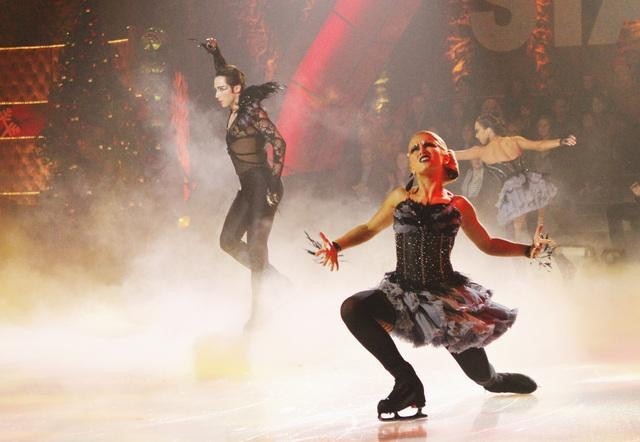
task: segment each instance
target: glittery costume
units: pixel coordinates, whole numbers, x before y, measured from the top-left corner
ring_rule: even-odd
[[[394,213],[394,228],[396,240],[397,265],[395,271],[386,274],[379,287],[393,306],[396,316],[392,334],[411,342],[416,346],[426,345],[443,346],[453,353],[459,353],[471,348],[484,347],[505,332],[515,322],[517,310],[507,308],[491,300],[492,293],[454,270],[450,261],[450,255],[460,224],[461,213],[451,204],[422,205],[408,198],[396,206]]]
[[[545,179],[542,174],[528,169],[522,157],[511,161],[493,164],[489,166],[504,180],[496,205],[498,212],[497,219],[500,225],[505,225],[525,214],[546,207],[557,194],[557,187]]]

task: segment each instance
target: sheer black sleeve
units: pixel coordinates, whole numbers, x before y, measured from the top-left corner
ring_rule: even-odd
[[[268,143],[272,145],[273,150],[272,165],[272,174],[279,177],[282,173],[285,158],[286,144],[274,123],[270,120],[266,112],[262,108],[257,108],[255,112],[253,112],[252,124],[256,130],[258,132],[263,136]]]
[[[214,68],[216,72],[217,73],[227,66],[226,60],[224,58],[218,46],[217,46],[211,51],[209,52],[211,53],[213,60],[214,64]]]

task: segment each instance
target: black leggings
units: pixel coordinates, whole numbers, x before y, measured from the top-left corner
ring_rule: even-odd
[[[395,320],[395,311],[384,293],[378,290],[368,290],[356,294],[346,299],[341,306],[341,317],[351,332],[366,349],[376,357],[386,370],[396,377],[408,364],[401,356],[393,340],[378,321],[394,324]],[[477,383],[482,385],[488,383],[495,374],[483,348],[472,348],[459,353],[450,353],[468,377]]]
[[[220,238],[220,245],[222,249],[243,265],[252,271],[252,276],[259,274],[268,266],[268,255],[267,242],[271,230],[276,208],[268,205],[266,198],[268,181],[270,174],[269,169],[260,167],[251,169],[240,176],[241,189],[237,194],[226,216]],[[242,240],[246,232],[246,242]]]
[[[610,239],[613,247],[624,250],[630,251],[637,247],[636,243],[640,238],[640,203],[632,202],[613,204],[608,206],[606,212],[608,223]],[[627,238],[623,228],[623,221],[628,221],[631,225],[632,233],[631,237]]]

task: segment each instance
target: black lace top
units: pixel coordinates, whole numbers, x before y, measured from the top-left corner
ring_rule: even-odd
[[[272,145],[273,151],[271,170],[272,174],[279,177],[282,173],[286,146],[285,141],[260,105],[260,101],[279,89],[278,83],[271,82],[258,86],[249,86],[241,94],[236,118],[230,127],[228,127],[226,137],[227,149],[237,174],[240,175],[253,168],[260,167],[269,167],[265,146],[266,142]],[[217,45],[211,52],[215,70],[217,74],[228,65]]]
[[[286,146],[284,140],[266,113],[258,104],[246,106],[241,105],[236,118],[228,129],[226,137],[227,149],[237,174],[240,175],[255,167],[269,167],[265,146],[268,142],[273,148],[273,153],[271,169],[273,175],[280,176],[282,172],[284,156]]]
[[[454,271],[450,261],[450,256],[460,224],[460,213],[452,204],[423,205],[407,198],[396,206],[394,213],[394,223],[393,227],[395,232],[397,261],[395,276],[396,281],[402,286],[422,288],[437,285],[462,276]]]

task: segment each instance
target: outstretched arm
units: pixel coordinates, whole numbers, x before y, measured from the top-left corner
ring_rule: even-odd
[[[575,146],[577,142],[576,137],[572,135],[565,138],[561,138],[546,140],[532,141],[520,136],[513,137],[519,148],[525,150],[544,151],[550,150],[562,146]]]
[[[273,150],[272,165],[272,175],[276,177],[280,177],[283,170],[286,148],[286,143],[273,122],[269,118],[267,114],[264,110],[260,109],[256,114],[252,122],[255,128],[265,139],[268,143],[272,145]]]
[[[368,222],[357,226],[350,230],[334,241],[339,244],[341,250],[358,245],[367,241],[392,224],[393,220],[393,213],[396,206],[399,202],[406,198],[406,191],[400,187],[393,190],[384,201],[378,210]]]
[[[461,226],[464,232],[479,249],[487,254],[495,256],[527,256],[532,257],[533,247],[529,245],[509,241],[501,238],[491,237],[487,231],[477,218],[475,210],[472,204],[465,198],[461,196],[456,196],[453,201],[454,206],[461,212]]]
[[[205,41],[204,48],[211,54],[213,58],[215,71],[218,72],[228,65],[222,55],[216,39],[214,38],[207,38]]]
[[[476,145],[470,148],[462,150],[458,150],[454,151],[456,159],[460,161],[477,159],[480,158],[483,151],[483,146]]]
[[[330,270],[339,269],[338,258],[338,252],[344,249],[358,245],[367,241],[372,238],[381,231],[392,224],[393,220],[393,212],[397,204],[401,201],[406,198],[406,191],[400,187],[395,189],[390,193],[374,216],[366,223],[356,226],[334,241],[330,241],[322,232],[320,233],[323,243],[322,248],[318,250],[315,254],[321,258],[323,266],[329,264]]]

